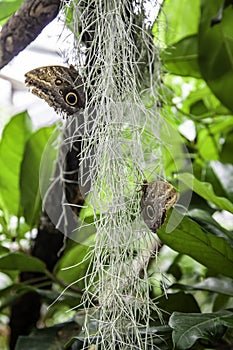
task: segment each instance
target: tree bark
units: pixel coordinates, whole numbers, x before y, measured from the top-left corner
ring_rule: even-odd
[[[61,1],[59,0],[25,0],[25,1],[14,15],[6,22],[1,31],[0,36],[0,69],[9,63],[13,58],[36,38],[47,24],[51,22],[57,15],[60,9]]]

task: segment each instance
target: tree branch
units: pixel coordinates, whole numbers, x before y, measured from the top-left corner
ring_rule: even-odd
[[[13,58],[36,38],[47,24],[51,22],[57,15],[61,4],[61,0],[25,0],[25,1],[14,15],[11,17],[9,19],[3,27],[0,36],[0,69],[9,63]]]

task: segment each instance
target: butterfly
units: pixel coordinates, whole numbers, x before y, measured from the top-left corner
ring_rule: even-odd
[[[32,70],[26,73],[25,76],[26,77],[25,82],[26,86],[31,87],[34,94],[43,99],[52,107],[57,111],[64,112],[68,115],[73,115],[79,110],[85,107],[85,95],[83,86],[83,82],[78,73],[76,69],[71,65],[70,67],[56,66],[50,66],[40,67]]]
[[[178,198],[178,194],[174,188],[170,183],[162,181],[158,181],[148,182],[145,179],[141,188],[142,190],[142,197],[141,201],[142,215],[144,220],[146,224],[152,232],[156,233],[159,228],[161,227],[165,220],[167,212],[176,202]]]

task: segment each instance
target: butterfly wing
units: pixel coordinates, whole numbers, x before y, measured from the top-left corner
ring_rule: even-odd
[[[48,66],[36,68],[30,71],[25,74],[26,79],[25,80],[26,85],[32,88],[32,93],[43,99],[52,107],[57,111],[65,112],[68,115],[72,115],[85,106],[85,96],[83,87],[83,83],[76,70],[73,66],[68,67],[58,66]]]
[[[142,199],[141,204],[142,210],[142,214],[144,221],[151,231],[155,233],[161,227],[165,220],[167,211],[176,203],[178,197],[177,193],[171,184],[163,181],[154,181],[149,183],[145,181],[142,187]]]

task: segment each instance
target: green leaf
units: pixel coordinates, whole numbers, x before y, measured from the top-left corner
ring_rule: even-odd
[[[230,163],[232,162],[232,158],[233,140],[233,131],[231,131],[227,136],[223,145],[222,150],[220,156],[220,160],[221,158],[222,163]]]
[[[183,76],[192,76],[197,78],[201,77],[198,60],[198,47],[197,34],[192,36],[186,37],[178,42],[169,47],[163,51],[161,56],[166,69],[171,73]]]
[[[39,186],[39,172],[42,155],[49,138],[54,130],[55,126],[40,128],[36,133],[32,134],[26,145],[23,159],[21,167],[20,188],[21,186],[21,203],[23,210],[24,215],[27,223],[32,227],[38,223],[39,217],[41,210],[41,200]]]
[[[179,177],[180,181],[184,182],[187,186],[190,186],[190,184],[193,184],[193,191],[197,193],[199,195],[204,198],[208,201],[214,204],[219,208],[223,210],[226,210],[232,213],[233,213],[233,205],[227,198],[221,197],[216,196],[214,192],[211,184],[206,182],[202,182],[198,180],[191,174],[187,173],[182,173],[184,174],[179,174]]]
[[[15,283],[7,287],[0,290],[0,297],[1,301],[0,310],[2,310],[7,307],[11,306],[19,297],[31,291],[35,291],[37,290],[33,287],[29,285],[22,283],[16,283],[15,281]]]
[[[208,113],[208,109],[206,107],[202,98],[196,101],[192,104],[190,104],[190,113],[195,116],[195,120],[196,118],[196,116],[201,116],[201,118]]]
[[[224,188],[223,184],[221,181],[221,176],[224,178],[229,176],[231,179],[230,169],[224,169],[227,171],[223,171],[220,161],[214,160],[216,161],[212,161],[206,165],[205,170],[205,181],[212,184],[213,189],[216,195],[230,199],[228,195],[231,189],[230,187],[228,192],[228,190]],[[221,175],[220,178],[218,175],[218,168]],[[217,171],[213,170],[215,165],[216,165],[216,167]]]
[[[25,0],[2,0],[0,3],[0,21],[2,25],[8,18],[9,17],[13,15],[18,9],[21,4]]]
[[[162,242],[180,253],[185,254],[191,257],[208,268],[220,274],[233,278],[233,250],[224,238],[214,236],[213,234],[205,233],[199,225],[186,217],[185,216],[177,228],[171,233],[165,233],[165,227],[163,226],[159,229],[157,233]]]
[[[215,234],[216,236],[223,237],[228,240],[229,244],[233,247],[233,234],[228,230],[224,228],[214,219],[210,213],[204,210],[198,209],[194,209],[188,212],[188,216],[195,221],[199,223],[199,225],[207,231],[207,232]]]
[[[230,131],[232,131],[233,120],[233,116],[232,115],[228,116],[225,116],[221,118],[218,118],[216,122],[213,118],[212,121],[212,123],[210,127],[209,126],[210,133],[214,135],[217,134],[227,133]]]
[[[190,1],[182,0],[165,0],[163,3],[162,9],[159,14],[158,21],[156,21],[154,26],[152,32],[159,41],[165,42],[167,46],[172,45],[177,42],[186,37],[196,34],[198,30],[199,19],[200,9],[200,0],[194,0]]]
[[[164,167],[166,171],[166,177],[172,177],[172,172],[179,172],[183,167],[183,162],[187,160],[187,155],[185,154],[184,147],[183,139],[177,129],[170,123],[164,123],[160,130],[160,136],[163,141],[162,156]],[[187,166],[191,165],[191,161],[189,164],[187,161]]]
[[[203,129],[199,131],[197,138],[197,147],[199,151],[200,155],[203,159],[208,161],[211,160],[218,159],[219,155],[220,146],[219,139],[219,135],[213,135],[208,128],[203,128]]]
[[[57,145],[60,144],[61,136],[61,134],[59,128],[56,128],[49,139],[48,138],[47,143],[44,143],[44,147],[43,152],[41,155],[40,169],[39,173],[40,185],[40,190],[42,198],[43,200],[47,193],[48,190],[51,186],[51,177],[54,177],[54,173],[57,163],[56,161],[58,156],[59,148]]]
[[[218,161],[212,161],[210,164],[210,169],[212,170],[213,174],[210,182],[213,183],[212,178],[216,177],[215,181],[214,182],[215,184],[218,180],[219,182],[219,186],[220,188],[218,194],[223,193],[232,201],[233,201],[233,165],[231,164],[224,164]],[[209,169],[208,167],[207,170]]]
[[[223,312],[209,313],[203,314],[174,312],[171,317],[169,323],[170,327],[173,328],[173,342],[176,348],[183,350],[189,349],[198,339],[204,339],[212,342],[222,336],[225,331],[225,327],[233,327],[233,313],[230,311],[221,311]]]
[[[45,272],[46,269],[46,265],[40,260],[34,257],[26,255],[26,254],[16,252],[14,253],[10,253],[0,256],[0,269],[3,270],[9,270],[28,271],[41,272]]]
[[[204,290],[210,291],[211,292],[223,294],[231,296],[233,296],[233,280],[229,278],[226,277],[222,278],[210,277],[195,285],[194,286],[195,289]]]
[[[214,120],[214,119],[211,120],[211,124],[207,127],[200,130],[198,134],[197,141],[196,145],[201,157],[205,160],[209,161],[210,160],[214,160],[219,159],[219,154],[222,146],[221,141],[224,135],[228,133],[232,128],[233,120],[232,116],[223,116],[225,117],[220,117]]]
[[[232,6],[226,7],[223,12],[223,16],[221,22],[213,26],[210,25],[212,18],[216,16],[223,2],[222,0],[202,0],[202,10],[199,31],[199,63],[202,75],[211,89],[223,104],[233,111],[233,101],[232,97],[233,79],[233,25],[232,27],[233,15]]]
[[[16,234],[16,240],[19,241],[23,238],[23,239],[27,238],[25,236],[25,234],[30,232],[31,231],[31,227],[24,221],[19,220]],[[9,229],[9,238],[10,236],[12,240],[12,234]]]
[[[166,313],[170,314],[175,311],[184,312],[195,312],[199,313],[200,309],[193,295],[182,292],[177,292],[179,293],[167,293],[166,296],[161,296],[163,297],[158,298],[158,307],[165,312],[164,318],[165,316],[166,318]]]
[[[190,118],[194,115],[194,120],[200,119],[209,118],[216,114],[219,115],[229,115],[230,111],[223,105],[221,103],[217,97],[212,93],[211,89],[207,86],[205,81],[200,79],[190,79],[183,83],[188,83],[190,87],[193,87],[191,91],[185,99],[182,106],[182,111],[189,114],[191,113]]]
[[[13,117],[5,127],[3,131],[2,139],[0,145],[0,191],[3,202],[5,206],[5,210],[9,211],[9,214],[18,216],[20,211],[20,200],[19,183],[21,163],[24,151],[25,145],[32,131],[31,121],[27,113],[23,112]]]
[[[9,253],[9,249],[3,246],[0,246],[0,255],[3,255],[7,253],[8,251]]]
[[[215,312],[219,311],[223,309],[227,309],[229,307],[229,303],[230,303],[230,307],[232,306],[231,299],[232,301],[232,297],[229,296],[224,294],[218,294],[215,299],[214,302],[212,311]]]
[[[224,276],[224,277],[220,278],[214,277],[210,277],[192,286],[178,283],[174,283],[171,287],[170,285],[169,288],[177,290],[178,289],[185,291],[189,291],[200,290],[207,291],[209,292],[222,294],[233,297],[233,280],[230,278]]]
[[[91,258],[91,249],[88,245],[78,244],[68,251],[59,261],[54,270],[57,271],[57,276],[68,284],[73,283],[76,279],[78,288],[85,288],[85,281],[84,281],[86,274],[87,269],[89,266]]]
[[[81,328],[76,322],[70,321],[72,322],[61,323],[63,324],[57,324],[54,326],[42,329],[38,329],[34,331],[28,336],[20,336],[17,342],[15,350],[44,350],[42,349],[51,350],[57,350],[64,349],[65,344],[69,341],[71,337],[79,334]]]

